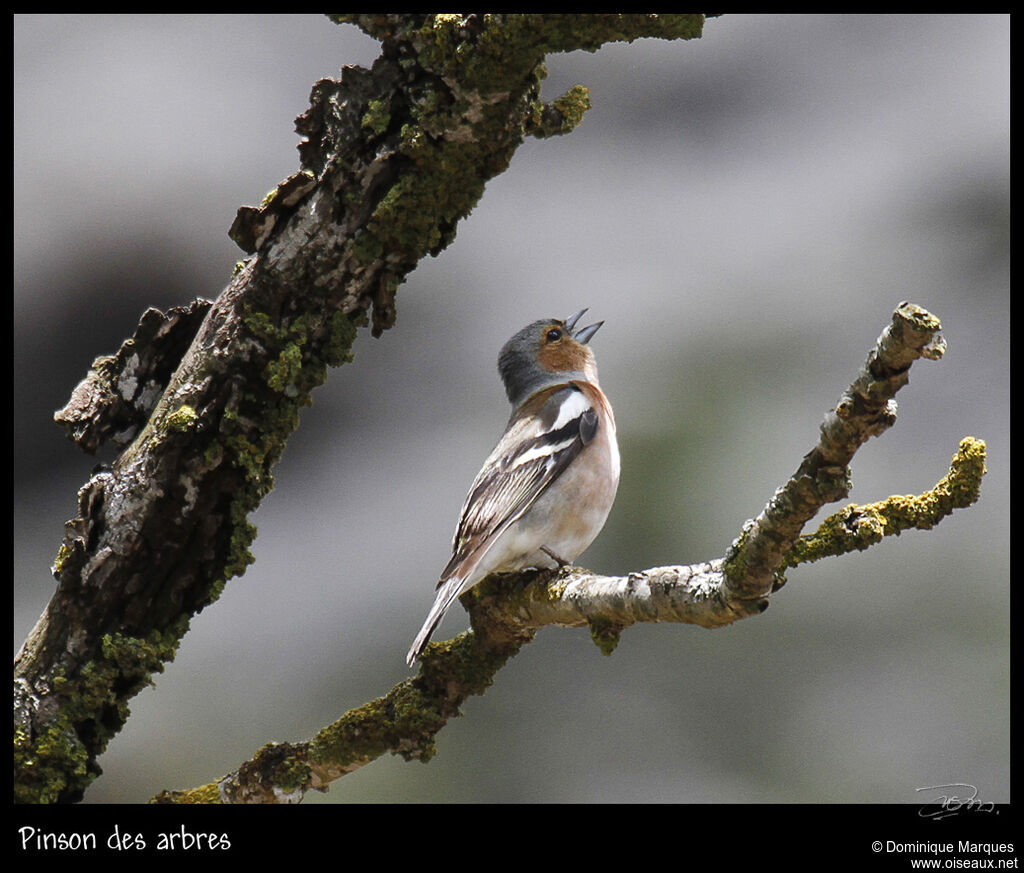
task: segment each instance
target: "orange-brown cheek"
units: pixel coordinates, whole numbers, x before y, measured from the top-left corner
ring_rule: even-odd
[[[546,345],[539,352],[538,361],[542,367],[552,372],[581,371],[585,369],[588,358],[586,349],[579,344],[564,340],[560,342]]]

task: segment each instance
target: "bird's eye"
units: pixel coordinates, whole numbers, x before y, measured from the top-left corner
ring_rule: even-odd
[[[563,335],[561,330],[557,328],[553,328],[547,332],[546,336],[547,342],[554,342],[560,339]]]

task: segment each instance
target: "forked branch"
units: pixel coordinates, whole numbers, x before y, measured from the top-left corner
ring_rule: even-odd
[[[755,520],[747,522],[725,557],[696,565],[659,567],[612,578],[571,566],[554,573],[534,571],[491,577],[461,597],[474,628],[447,642],[432,643],[424,653],[419,675],[398,684],[385,696],[349,712],[305,743],[265,745],[248,763],[218,781],[196,789],[161,793],[158,802],[296,802],[310,789],[325,790],[329,783],[386,753],[427,760],[435,753],[435,736],[468,696],[484,692],[501,666],[544,626],[588,626],[601,651],[610,655],[625,627],[642,622],[680,622],[715,628],[764,611],[771,593],[781,586],[785,569],[825,557],[864,549],[886,537],[912,528],[929,530],[954,510],[976,502],[985,470],[985,443],[970,436],[962,440],[948,473],[930,490],[918,496],[895,496],[864,506],[850,505],[826,519],[813,534],[801,536],[802,528],[824,505],[845,498],[850,488],[849,464],[860,445],[889,428],[896,421],[895,393],[907,383],[909,367],[919,358],[940,359],[945,347],[937,318],[914,304],[904,303],[897,308],[852,384],[825,418],[819,440]]]
[[[173,656],[194,614],[217,600],[229,579],[245,571],[256,530],[248,518],[272,487],[274,465],[327,369],[350,360],[358,328],[369,322],[376,336],[395,324],[397,289],[421,258],[441,252],[454,238],[459,223],[476,205],[488,180],[505,170],[523,139],[570,133],[590,104],[585,87],[575,87],[550,103],[540,99],[546,54],[641,38],[690,39],[702,35],[703,14],[339,14],[382,42],[382,53],[370,69],[351,66],[312,85],[309,108],[296,119],[300,167],[254,207],[240,208],[230,234],[247,255],[215,301],[200,300],[165,314],[151,309],[116,355],[99,357],[57,418],[72,439],[90,453],[106,442],[119,450],[111,464],[97,469],[79,492],[78,515],[69,522],[52,568],[58,584],[50,602],[15,659],[13,693],[15,800],[27,803],[76,802],[100,771],[97,760],[129,715],[129,702]]]

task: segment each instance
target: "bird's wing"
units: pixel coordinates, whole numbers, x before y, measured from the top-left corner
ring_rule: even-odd
[[[505,529],[522,516],[537,499],[565,470],[593,437],[597,428],[597,414],[586,395],[572,383],[545,390],[525,404],[514,416],[507,430],[477,476],[467,496],[453,541],[453,557],[441,575],[439,585],[457,573],[467,559],[482,555]]]

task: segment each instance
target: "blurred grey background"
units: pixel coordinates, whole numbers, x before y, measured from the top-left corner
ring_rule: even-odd
[[[910,299],[939,315],[950,348],[945,360],[915,364],[895,428],[856,455],[852,501],[865,502],[933,486],[965,434],[985,438],[990,456],[981,501],[927,533],[910,532],[862,553],[795,570],[765,615],[716,632],[673,624],[630,628],[612,658],[602,657],[583,630],[546,629],[438,737],[438,756],[428,765],[381,758],[306,802],[510,801],[919,802],[918,787],[967,781],[988,801],[1009,800],[1009,16],[731,16],[710,20],[700,41],[635,43],[549,58],[548,100],[577,82],[589,87],[594,107],[572,135],[524,144],[440,257],[424,261],[399,291],[397,326],[378,340],[360,336],[354,363],[330,373],[276,471],[277,488],[256,514],[255,564],[194,622],[177,659],[132,705],[133,716],[101,760],[105,775],[87,792],[87,802],[142,802],[161,789],[199,785],[230,771],[268,740],[299,740],[407,676],[403,656],[430,603],[465,491],[508,417],[494,359],[505,338],[529,321],[590,307],[603,385],[616,407],[624,465],[620,494],[605,531],[579,563],[607,573],[716,558],[798,464],[899,301]],[[49,567],[92,465],[50,420],[97,355],[114,353],[145,310],[218,295],[241,253],[226,236],[237,206],[254,203],[298,166],[293,125],[315,80],[375,59],[378,45],[357,30],[316,16],[15,16],[15,485],[15,651],[54,590]],[[466,627],[457,607],[440,628],[442,638]]]

